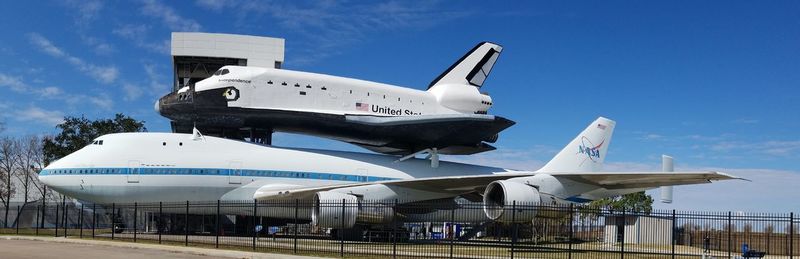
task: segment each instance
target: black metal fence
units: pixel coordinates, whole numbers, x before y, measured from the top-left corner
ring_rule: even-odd
[[[797,234],[800,221],[791,213],[693,212],[656,210],[651,212],[618,211],[567,205],[515,204],[503,209],[505,222],[486,219],[483,204],[463,201],[402,203],[397,201],[324,202],[315,205],[324,212],[326,207],[335,213],[325,216],[329,224],[346,227],[325,228],[312,224],[310,219],[315,203],[294,200],[275,202],[234,201],[76,205],[70,202],[13,204],[7,210],[0,208],[1,234],[52,236],[100,239],[270,252],[354,257],[494,258],[666,258],[710,256],[734,258],[742,255],[745,250],[765,252],[766,257],[791,258],[800,251]],[[351,216],[355,217],[356,226],[350,226]]]

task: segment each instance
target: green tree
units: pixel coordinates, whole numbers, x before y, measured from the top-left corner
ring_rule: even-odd
[[[139,121],[128,116],[119,113],[112,119],[107,119],[89,120],[84,117],[74,117],[68,116],[64,118],[64,122],[55,126],[62,131],[54,137],[47,137],[43,139],[43,149],[45,165],[78,150],[91,143],[96,138],[106,134],[126,132],[142,132],[147,131],[144,125],[144,121]]]
[[[611,210],[620,211],[624,209],[628,211],[650,213],[652,209],[653,200],[651,196],[642,191],[642,192],[631,193],[616,197],[597,200],[590,203],[588,207],[598,208],[602,208]]]

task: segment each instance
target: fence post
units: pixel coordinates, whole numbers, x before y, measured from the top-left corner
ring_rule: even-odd
[[[137,241],[138,220],[138,203],[136,202],[134,202],[134,213],[133,215],[134,219],[133,226],[133,240],[135,244]]]
[[[69,206],[64,200],[63,207],[63,219],[64,235],[65,239],[68,235],[68,206]]]
[[[340,237],[340,257],[344,256],[344,234],[345,217],[346,203],[346,199],[342,199],[341,227],[339,231]]]
[[[188,246],[188,242],[189,226],[189,202],[187,199],[186,204],[185,213],[184,217],[185,221],[185,227],[184,225],[185,231],[184,230],[185,237],[185,246]]]
[[[56,213],[55,218],[54,237],[58,237],[58,232],[60,220],[59,213],[60,205],[59,205],[56,200]]]
[[[20,205],[17,205],[17,209],[16,222],[15,226],[16,228],[16,233],[18,236],[19,232],[20,216],[22,214],[20,209],[21,209]]]
[[[512,228],[510,258],[513,259],[514,257],[514,250],[515,250],[517,226],[515,217],[516,211],[516,200],[512,201]]]
[[[162,230],[164,226],[163,221],[163,214],[162,216],[163,210],[163,202],[160,201],[159,204],[159,211],[157,223],[157,230],[156,230],[158,234],[158,243],[161,244],[162,242]]]
[[[789,258],[791,259],[793,258],[793,254],[794,226],[794,221],[793,212],[791,212],[790,215],[790,222],[789,227],[790,225],[789,234]]]
[[[675,249],[676,249],[676,223],[676,211],[674,208],[672,211],[672,220],[671,239],[671,258],[674,259],[676,255]]]
[[[95,237],[96,221],[96,205],[97,204],[93,203],[92,214],[92,239],[96,238]]]
[[[569,229],[568,252],[568,259],[572,259],[572,252],[573,248],[572,244],[574,239],[574,204],[570,202],[569,206],[570,214]]]
[[[298,230],[298,225],[299,205],[299,199],[295,199],[295,205],[294,224],[294,229],[293,248],[293,253],[297,253]]]
[[[41,220],[41,224],[40,228],[44,228],[45,215],[46,203],[46,193],[47,189],[46,186],[43,186],[42,199],[42,209]],[[37,234],[38,236],[38,231]]]
[[[35,231],[35,235],[38,236],[39,232],[39,230],[40,224],[39,226],[40,220],[40,207],[41,206],[37,205],[37,210],[35,226],[36,225]]]
[[[112,210],[111,225],[111,229],[112,231],[111,235],[111,239],[114,240],[116,227],[115,221],[116,217],[116,212],[115,203],[112,203]]]
[[[731,252],[732,244],[732,237],[731,239],[732,231],[732,215],[730,210],[728,213],[728,238],[727,242],[728,258],[731,258],[732,250]]]
[[[62,196],[63,216],[64,238],[68,236],[67,227],[68,229],[68,205],[66,202],[66,196]]]
[[[622,234],[621,247],[620,252],[621,259],[624,259],[625,249],[625,236],[627,220],[626,215],[626,210],[624,206],[622,208],[622,218],[623,222],[622,227],[623,228],[621,232]]]
[[[80,228],[79,233],[79,238],[81,238],[82,240],[83,234],[83,219],[84,209],[84,205],[85,204],[81,203],[81,207],[79,217],[79,224]]]
[[[257,209],[257,201],[255,198],[253,201],[253,223],[252,228],[253,232],[252,241],[252,247],[255,252],[256,249],[256,240],[258,232],[256,227]]]
[[[215,248],[219,248],[219,242],[220,222],[220,201],[218,198],[217,202],[216,211],[216,216],[215,223],[216,221],[215,228]]]
[[[450,222],[448,231],[450,234],[450,244],[449,250],[450,258],[453,258],[454,248],[455,230],[454,221],[455,209],[453,209],[452,211],[451,209]]]
[[[392,208],[392,214],[393,212],[392,219],[392,258],[396,258],[397,240],[397,230],[396,232],[397,227],[396,216],[395,218],[394,212],[397,207],[398,202],[398,198],[394,200],[394,205]]]

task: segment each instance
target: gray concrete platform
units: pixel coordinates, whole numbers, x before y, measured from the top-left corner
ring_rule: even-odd
[[[48,258],[107,258],[112,259],[121,258],[174,258],[178,259],[193,258],[266,258],[308,259],[320,257],[312,257],[281,254],[273,254],[189,247],[120,242],[50,237],[16,236],[0,236],[0,258],[9,259]]]

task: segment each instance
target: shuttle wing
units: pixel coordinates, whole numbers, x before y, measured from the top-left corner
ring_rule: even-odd
[[[290,200],[295,199],[310,200],[316,192],[376,184],[414,189],[425,191],[451,194],[454,196],[476,192],[480,193],[490,183],[497,180],[502,180],[519,177],[531,176],[537,174],[532,172],[511,172],[487,175],[439,177],[359,183],[310,188],[299,188],[283,190],[275,190],[271,188],[267,190],[260,189],[253,195],[256,200]],[[555,177],[572,180],[611,190],[616,189],[641,188],[653,188],[661,186],[667,186],[708,183],[712,181],[738,179],[743,179],[728,174],[710,171],[702,172],[602,172],[580,173],[547,173]]]
[[[426,148],[438,148],[440,154],[473,154],[495,149],[485,142],[493,143],[497,138],[498,133],[515,124],[514,122],[500,116],[476,114],[443,114],[441,115],[423,115],[384,117],[386,116],[352,115],[346,115],[344,119],[365,134],[374,135],[373,139],[381,139],[385,141],[381,143],[376,142],[366,143],[352,139],[343,139],[343,140],[380,153],[404,155],[413,153]],[[433,146],[411,146],[407,143],[426,143]]]

